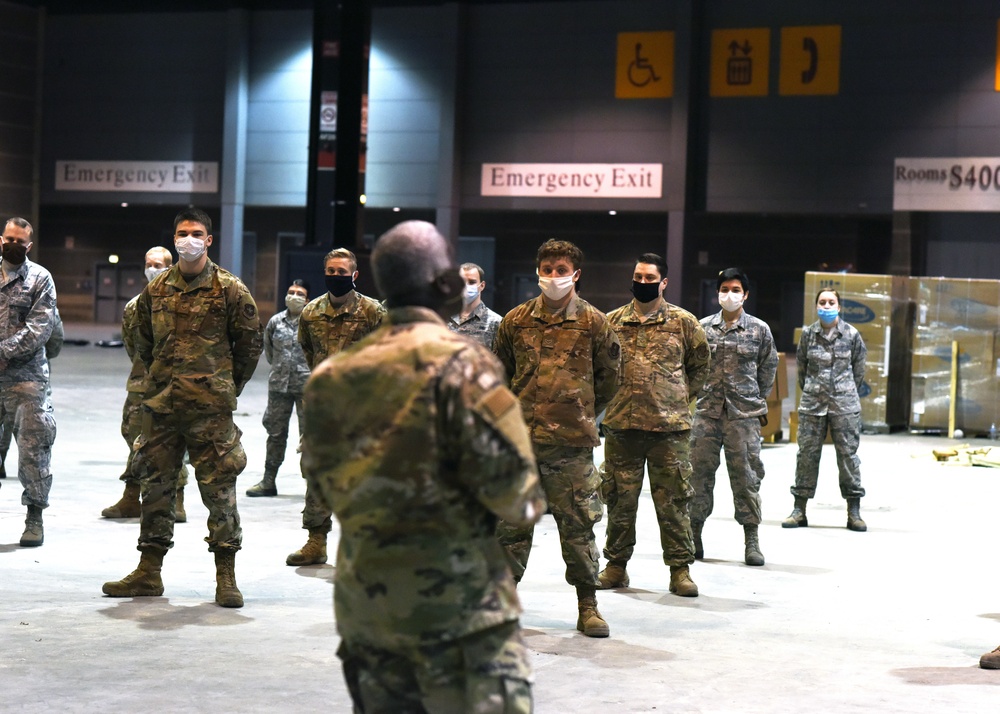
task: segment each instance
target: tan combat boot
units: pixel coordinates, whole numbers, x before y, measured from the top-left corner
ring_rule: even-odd
[[[42,513],[42,509],[36,506],[28,506],[25,522],[25,528],[20,539],[19,543],[21,547],[37,547],[42,545],[44,541],[44,537]]]
[[[995,670],[1000,669],[1000,647],[998,647],[990,652],[982,655],[980,661],[980,668],[987,669]]]
[[[865,522],[860,515],[860,498],[847,498],[848,510],[848,517],[846,527],[850,530],[860,532],[864,532],[868,529]]]
[[[105,594],[114,597],[132,597],[159,596],[163,594],[164,589],[161,577],[161,570],[164,553],[153,550],[144,550],[141,555],[138,567],[131,573],[119,581],[112,581],[104,583],[102,590]]]
[[[595,588],[589,588],[577,587],[578,599],[578,613],[577,629],[582,632],[585,636],[599,638],[608,637],[610,633],[609,626],[598,611]]]
[[[761,551],[758,539],[758,526],[755,524],[744,525],[745,539],[745,563],[750,566],[763,566],[765,563],[765,559]]]
[[[599,585],[597,589],[604,589],[627,588],[629,585],[629,577],[624,566],[609,561],[608,566],[598,574]]]
[[[235,550],[226,549],[216,551],[215,556],[217,587],[215,598],[216,603],[223,607],[232,608],[241,608],[244,604],[243,596],[237,586],[235,578]]]
[[[118,502],[102,511],[102,517],[110,519],[139,518],[141,514],[140,495],[140,487],[138,483],[127,481],[125,485],[124,493]]]
[[[688,565],[682,565],[678,566],[670,566],[670,571],[671,575],[670,580],[669,591],[683,597],[697,597],[699,594],[698,587],[691,578]]]
[[[808,523],[806,513],[807,498],[801,497],[795,497],[793,511],[782,523],[782,528],[790,528],[807,527]]]
[[[175,523],[186,523],[187,519],[184,503],[184,492],[183,487],[179,487],[176,492],[175,513]]]
[[[310,529],[308,539],[305,545],[299,550],[286,557],[286,564],[290,566],[299,566],[315,564],[323,564],[327,562],[327,552],[326,548],[327,540],[327,534],[321,530],[315,529]]]

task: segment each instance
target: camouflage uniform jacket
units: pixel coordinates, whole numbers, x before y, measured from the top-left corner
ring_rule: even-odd
[[[236,408],[236,399],[253,374],[262,350],[262,331],[256,306],[247,288],[236,276],[208,261],[204,271],[187,281],[176,264],[158,276],[144,288],[137,301],[135,344],[136,354],[148,371],[143,405],[158,413],[181,413],[188,409],[203,414],[231,412]]]
[[[264,355],[271,366],[268,382],[268,391],[297,395],[301,395],[310,373],[309,367],[297,338],[300,316],[293,316],[286,310],[273,315],[264,330]]]
[[[336,565],[334,597],[337,627],[346,644],[413,653],[421,646],[454,639],[517,619],[520,609],[513,580],[494,532],[498,517],[522,526],[536,522],[545,506],[528,435],[515,398],[505,386],[501,365],[484,347],[449,332],[440,318],[425,307],[391,309],[387,322],[378,331],[318,366],[306,386],[304,450],[309,484],[335,514],[341,529]]]
[[[553,313],[546,309],[540,295],[511,310],[501,321],[493,348],[510,377],[511,390],[518,396],[533,442],[575,447],[591,447],[600,444],[595,418],[609,403],[617,391],[620,362],[620,345],[617,335],[604,314],[576,295],[561,312]]]
[[[839,318],[830,336],[826,336],[819,320],[803,330],[797,349],[796,357],[798,372],[798,380],[802,393],[798,409],[799,413],[816,416],[853,414],[861,411],[859,393],[864,377],[867,349],[863,339],[857,329]]]
[[[778,355],[770,329],[766,323],[744,312],[733,326],[727,328],[721,311],[700,320],[707,337],[711,354],[710,374],[697,400],[696,415],[719,419],[725,405],[729,417],[734,419],[760,416],[767,413],[766,399],[773,386],[778,364]]]
[[[20,266],[3,263],[3,269],[8,272],[5,280],[0,272],[0,359],[7,361],[6,369],[0,370],[0,383],[46,382],[48,378],[48,369],[45,346],[52,333],[56,318],[56,292],[50,272],[27,258]]]
[[[377,301],[352,290],[347,300],[341,305],[331,305],[328,292],[308,303],[303,310],[299,320],[298,339],[309,367],[314,370],[325,358],[342,350],[376,329],[385,315],[385,308]]]
[[[464,335],[475,340],[491,350],[502,316],[488,308],[481,301],[478,306],[472,311],[466,319],[462,320],[460,314],[452,317],[448,320],[447,326],[453,332]]]
[[[644,320],[634,300],[608,314],[608,319],[618,334],[622,349],[622,370],[619,389],[609,406],[603,423],[612,429],[630,429],[657,432],[685,431],[691,428],[692,421],[690,403],[701,389],[709,373],[709,349],[705,333],[698,320],[689,312],[664,301]]]
[[[126,391],[132,393],[144,393],[146,372],[145,365],[137,356],[136,351],[137,308],[139,296],[138,295],[127,302],[123,311],[122,330],[122,339],[127,354],[131,362],[131,368],[127,383]]]

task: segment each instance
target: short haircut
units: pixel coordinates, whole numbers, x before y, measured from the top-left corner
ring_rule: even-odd
[[[6,221],[5,225],[12,224],[24,229],[28,232],[29,236],[33,236],[33,228],[31,224],[25,219],[20,217],[11,217]]]
[[[398,224],[378,238],[371,256],[371,265],[376,286],[389,305],[393,307],[416,303],[406,300],[419,300],[441,273],[449,269],[455,270],[451,257],[450,245],[433,224],[423,221],[411,220]]]
[[[470,262],[466,262],[459,266],[459,271],[461,272],[474,270],[478,273],[480,282],[483,282],[485,278],[484,270],[478,265],[474,263]]]
[[[307,293],[307,296],[311,291],[308,282],[302,279],[295,279],[291,281],[290,285],[300,287],[304,289]]]
[[[719,272],[717,280],[717,290],[721,287],[723,283],[732,280],[739,280],[744,293],[749,292],[750,282],[746,274],[740,268],[732,267]]]
[[[212,235],[212,220],[206,212],[196,208],[188,208],[178,213],[174,220],[174,231],[176,232],[177,227],[181,222],[188,221],[202,223],[208,235]]]
[[[816,295],[816,300],[815,298],[814,304],[818,304],[819,297],[822,293],[827,292],[834,294],[836,296],[838,305],[842,305],[842,301],[838,291],[832,288],[825,288],[820,290]]]
[[[636,264],[650,264],[655,265],[662,279],[667,277],[668,266],[665,260],[658,254],[648,252],[640,255],[636,260]]]
[[[536,257],[536,268],[541,266],[542,260],[563,258],[567,259],[571,264],[575,270],[581,268],[583,263],[584,257],[582,250],[573,243],[568,241],[555,239],[548,239],[539,248]]]
[[[155,246],[147,251],[145,255],[148,256],[151,254],[159,254],[166,266],[171,266],[173,263],[173,256],[170,250],[162,246]]]
[[[337,258],[343,258],[348,260],[351,266],[351,272],[357,271],[357,267],[358,265],[356,255],[351,250],[341,247],[332,250],[325,256],[323,261],[324,267],[329,260]]]

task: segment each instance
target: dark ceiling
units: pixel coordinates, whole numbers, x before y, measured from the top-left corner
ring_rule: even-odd
[[[335,2],[335,0],[127,0],[4,0],[15,4],[39,8],[44,7],[49,14],[141,13],[166,12],[224,11],[232,9],[273,10],[311,9],[316,2]],[[431,6],[452,3],[471,5],[511,3],[518,0],[367,0],[372,7],[407,6]],[[519,0],[522,5],[531,0]],[[343,0],[349,2],[358,2],[361,0]]]

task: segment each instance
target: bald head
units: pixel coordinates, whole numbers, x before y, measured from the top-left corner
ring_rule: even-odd
[[[390,306],[415,305],[432,306],[427,304],[428,290],[442,272],[454,267],[450,254],[450,246],[433,224],[422,221],[407,221],[397,225],[381,236],[376,243],[371,259],[374,280],[379,291],[386,299]]]

